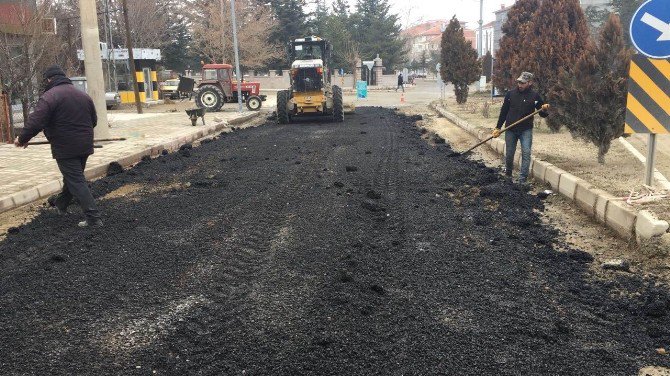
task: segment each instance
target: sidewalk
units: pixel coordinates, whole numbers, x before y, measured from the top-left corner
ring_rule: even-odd
[[[163,150],[174,151],[182,145],[218,131],[229,125],[238,124],[265,113],[261,112],[245,112],[241,113],[231,111],[205,115],[206,127],[199,118],[197,126],[193,127],[189,118],[184,112],[135,114],[129,113],[119,113],[109,114],[111,137],[125,137],[126,141],[100,143],[104,148],[95,149],[95,154],[89,157],[85,174],[89,180],[104,176],[110,163],[117,162],[125,167],[137,163],[144,155],[159,155]],[[1,144],[0,149],[0,213],[49,196],[60,191],[62,187],[61,175],[48,145],[40,146],[30,146],[26,149],[20,149],[11,144]],[[35,140],[44,139],[38,136]]]

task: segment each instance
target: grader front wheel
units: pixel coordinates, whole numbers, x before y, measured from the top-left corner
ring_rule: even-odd
[[[342,89],[338,86],[333,86],[333,120],[336,122],[344,122],[344,115],[343,98]]]
[[[290,116],[288,110],[289,94],[289,90],[283,90],[278,92],[277,97],[277,120],[278,124],[288,124],[290,121]]]

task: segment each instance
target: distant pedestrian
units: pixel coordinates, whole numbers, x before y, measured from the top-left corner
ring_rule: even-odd
[[[401,72],[398,76],[397,82],[397,86],[395,90],[397,93],[398,88],[401,88],[404,93],[404,82],[403,75]]]
[[[523,72],[517,80],[517,88],[509,91],[505,97],[496,128],[492,132],[493,137],[499,137],[501,133],[501,129],[503,125],[508,126],[530,114],[536,110],[543,109],[539,114],[543,118],[548,116],[549,104],[545,104],[542,98],[536,91],[532,90],[533,78],[533,74],[528,72]],[[505,135],[506,151],[506,163],[505,171],[507,176],[512,177],[514,156],[516,150],[517,142],[520,142],[522,151],[521,167],[518,182],[522,184],[526,183],[529,173],[532,142],[532,134],[534,117],[531,117],[507,131]]]
[[[75,196],[87,219],[79,223],[80,227],[99,226],[103,225],[100,214],[84,175],[84,171],[87,159],[94,151],[93,146],[94,128],[97,124],[97,115],[92,99],[85,93],[75,88],[59,66],[55,65],[48,68],[43,75],[45,89],[36,106],[34,111],[30,116],[20,136],[15,139],[15,146],[26,148],[31,138],[43,131],[51,146],[52,155],[56,162],[63,176],[64,182],[63,190],[57,197],[53,203],[60,214],[66,214],[68,206]]]

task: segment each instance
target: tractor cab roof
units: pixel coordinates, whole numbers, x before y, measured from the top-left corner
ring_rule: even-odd
[[[232,69],[232,65],[228,64],[205,64],[204,66],[203,64],[203,69]]]

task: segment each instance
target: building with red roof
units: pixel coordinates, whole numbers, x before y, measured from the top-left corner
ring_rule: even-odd
[[[440,51],[441,36],[444,29],[448,25],[449,20],[444,19],[429,21],[419,24],[402,31],[402,35],[406,37],[410,46],[410,52],[409,61],[415,61],[419,59],[425,50],[429,55],[433,52]],[[464,36],[471,44],[475,49],[476,45],[475,31],[468,29],[463,26],[464,30]]]

